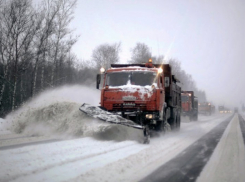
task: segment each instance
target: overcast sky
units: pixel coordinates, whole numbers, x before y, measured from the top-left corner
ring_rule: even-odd
[[[199,89],[205,90],[209,101],[214,102],[217,106],[221,104],[231,105],[232,110],[235,105],[240,105],[241,101],[245,102],[245,0],[134,0],[78,0],[78,2],[71,27],[75,29],[75,34],[80,35],[79,40],[74,47],[73,50],[79,59],[91,60],[92,50],[97,46],[104,43],[112,43],[121,42],[122,48],[120,55],[121,63],[129,60],[131,56],[130,49],[134,47],[138,41],[147,44],[151,49],[154,56],[162,55],[179,60],[183,68],[187,73],[191,74],[196,82]]]

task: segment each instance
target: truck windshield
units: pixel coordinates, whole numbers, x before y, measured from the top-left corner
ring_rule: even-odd
[[[130,72],[120,72],[108,73],[106,76],[106,85],[111,86],[115,86],[132,85],[145,86],[149,85],[149,86],[156,82],[156,78],[155,80],[157,73],[155,72],[132,71]]]
[[[198,107],[203,108],[207,107],[207,105],[204,105],[202,104]]]
[[[224,107],[223,106],[219,106],[219,110],[224,110]]]
[[[183,102],[187,102],[189,99],[189,97],[184,95],[181,96],[181,101]]]

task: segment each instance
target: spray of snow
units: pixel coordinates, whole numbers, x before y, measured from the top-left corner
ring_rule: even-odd
[[[119,141],[126,140],[141,140],[143,133],[140,129],[137,133],[136,129],[130,128],[126,126],[116,125],[103,122],[91,118],[78,110],[82,103],[89,103],[92,105],[98,105],[100,98],[100,92],[96,89],[83,86],[77,86],[62,87],[44,92],[21,107],[20,109],[6,117],[6,123],[8,123],[8,129],[17,133],[23,133],[27,135],[37,135],[69,137],[93,137],[100,140],[115,140]]]

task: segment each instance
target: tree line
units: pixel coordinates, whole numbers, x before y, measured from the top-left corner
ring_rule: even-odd
[[[75,68],[74,64],[75,57],[71,52],[71,48],[77,40],[77,36],[73,36],[72,32],[68,27],[73,17],[74,8],[76,4],[76,0],[44,0],[35,7],[30,0],[0,0],[0,87],[0,116],[2,116],[9,112],[14,110],[28,99],[34,96],[39,92],[46,89],[46,88],[58,86],[68,82],[72,84],[74,75],[73,74]]]
[[[32,0],[0,0],[0,94],[0,117],[4,117],[8,113],[15,110],[29,99],[46,89],[68,84],[92,84],[95,80],[95,74],[101,66],[108,68],[113,63],[118,63],[120,59],[119,56],[121,49],[121,43],[110,44],[106,43],[98,46],[93,50],[90,61],[86,61],[78,60],[76,55],[70,50],[77,41],[79,37],[73,34],[69,26],[72,20],[77,0],[42,0],[40,4],[34,6]],[[143,43],[138,43],[131,50],[131,59],[128,63],[141,63],[146,62],[151,57],[155,63],[161,63],[165,56],[153,56],[148,46]],[[190,75],[181,69],[180,62],[173,59],[169,61],[172,66],[177,77],[181,79],[184,90],[192,90],[196,91],[197,95],[206,100],[205,92],[197,89],[195,82]]]

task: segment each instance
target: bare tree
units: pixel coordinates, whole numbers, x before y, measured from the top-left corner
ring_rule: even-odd
[[[94,49],[92,55],[92,60],[95,62],[96,68],[97,69],[101,68],[99,67],[109,68],[111,64],[119,62],[119,53],[121,49],[121,43],[116,43],[111,45],[109,44],[103,44],[99,46]]]
[[[17,83],[21,69],[18,68],[18,67],[22,60],[27,50],[30,48],[35,29],[35,22],[33,14],[33,11],[30,0],[14,0],[5,2],[5,7],[3,8],[2,15],[1,27],[2,31],[2,38],[1,43],[3,48],[1,52],[3,60],[5,59],[5,63],[6,67],[5,72],[5,80],[8,73],[8,67],[10,63],[12,67],[12,75],[13,79],[12,88],[13,92],[12,93],[12,110],[14,110],[15,106],[16,93],[17,87]]]
[[[206,101],[206,95],[205,91],[199,90],[197,87],[196,83],[191,75],[185,72],[181,67],[181,63],[178,61],[174,59],[170,59],[169,62],[170,66],[171,65],[173,72],[174,75],[180,80],[181,84],[181,89],[184,90],[189,90],[194,91],[195,95],[196,96],[197,96],[199,101],[204,102]]]
[[[142,43],[137,43],[135,47],[131,50],[132,54],[130,63],[144,63],[148,62],[148,61],[152,56],[151,51],[150,53],[150,49],[146,44]]]
[[[154,64],[162,64],[166,63],[166,60],[164,60],[164,56],[162,55],[158,55],[160,56],[152,56],[152,60]]]
[[[44,0],[42,10],[35,14],[39,15],[38,16],[37,20],[37,24],[40,25],[40,30],[36,33],[35,38],[35,60],[33,73],[32,82],[32,96],[34,96],[36,92],[36,89],[37,75],[40,59],[41,61],[41,90],[43,90],[44,86],[44,69],[47,56],[46,58],[47,53],[50,49],[49,50],[50,47],[48,43],[48,39],[54,34],[54,24],[55,18],[60,10],[60,6],[52,3],[48,0]]]
[[[32,5],[32,0],[0,0],[0,85],[0,115],[1,117],[11,110],[13,110],[30,97],[39,91],[51,86],[67,83],[68,79],[71,83],[81,79],[78,78],[79,75],[74,63],[76,60],[75,56],[71,53],[71,49],[77,40],[78,37],[73,37],[72,32],[69,28],[69,24],[72,19],[73,11],[77,0],[43,0],[36,10]]]
[[[12,45],[8,39],[9,36],[11,31],[13,28],[13,23],[15,22],[7,22],[5,17],[6,15],[4,14],[8,11],[4,8],[6,7],[6,2],[2,0],[0,2],[0,17],[2,17],[0,23],[0,62],[2,67],[1,69],[3,70],[3,74],[0,74],[1,79],[0,101],[0,106],[2,109],[2,105],[3,95],[6,87],[6,83],[9,83],[8,78],[10,62],[12,58],[12,53],[9,46],[9,45],[13,46]]]
[[[76,4],[77,0],[57,0],[55,1],[54,2],[55,6],[59,7],[59,10],[56,17],[55,18],[55,33],[51,40],[50,40],[52,47],[53,45],[54,50],[51,54],[52,58],[52,64],[51,81],[51,85],[54,86],[55,84],[55,75],[58,76],[59,74],[59,59],[60,56],[61,58],[63,53],[61,47],[65,48],[64,47],[64,45],[68,43],[72,43],[72,45],[77,41],[77,37],[73,38],[72,37],[71,35],[72,31],[68,28],[69,24],[73,18],[74,8]],[[65,49],[69,51],[69,46]]]

